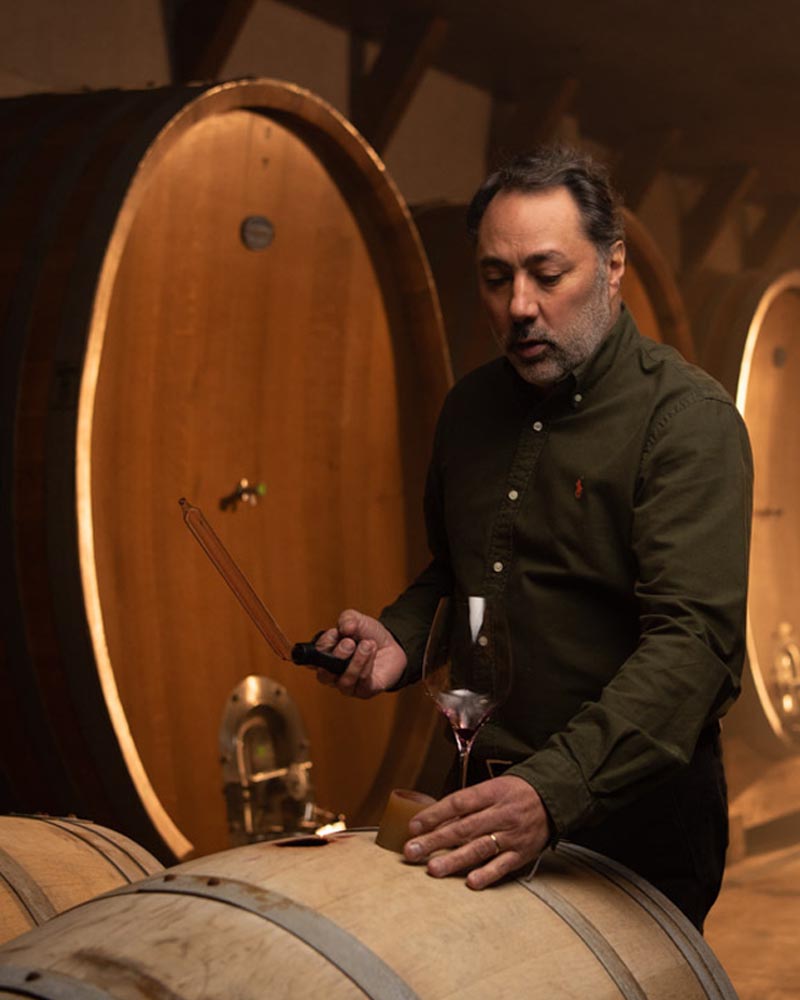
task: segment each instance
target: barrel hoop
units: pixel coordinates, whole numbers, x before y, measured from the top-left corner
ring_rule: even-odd
[[[112,995],[87,982],[49,970],[27,968],[11,965],[0,965],[0,990],[13,990],[17,995],[42,1000],[113,1000]]]
[[[605,856],[601,856],[578,845],[561,842],[558,847],[558,855],[579,866],[601,874],[642,907],[668,937],[684,958],[709,1000],[738,1000],[736,992],[723,968],[696,928],[674,904],[646,881],[630,870]]]
[[[84,843],[90,847],[112,866],[125,881],[128,882],[135,880],[139,877],[139,873],[135,873],[133,878],[118,864],[110,857],[98,850],[98,845],[90,836],[71,828],[62,825],[59,821],[49,817],[32,815],[27,817],[63,830],[67,834]]]
[[[28,872],[19,862],[0,847],[0,878],[6,882],[36,925],[41,924],[56,915],[56,909],[45,893]]]
[[[584,943],[603,967],[625,1000],[647,1000],[646,994],[636,980],[630,969],[618,953],[594,925],[574,906],[559,893],[541,880],[531,877],[516,879],[517,883],[541,900],[567,924]]]
[[[144,856],[138,856],[133,848],[139,847],[132,842],[123,843],[109,831],[99,828],[89,821],[66,818],[31,817],[44,820],[83,841],[102,853],[103,857],[118,870],[124,879],[129,882],[139,880],[143,875],[148,876],[161,869],[160,865],[155,868],[147,865]],[[105,852],[106,845],[110,845],[132,864],[126,864],[124,860],[119,865]]]
[[[419,1000],[417,994],[378,956],[348,932],[323,915],[284,895],[240,880],[206,875],[168,873],[135,884],[118,888],[97,898],[102,899],[137,893],[169,893],[186,896],[195,896],[227,904],[252,913],[281,927],[318,952],[355,983],[368,997],[383,1000]]]

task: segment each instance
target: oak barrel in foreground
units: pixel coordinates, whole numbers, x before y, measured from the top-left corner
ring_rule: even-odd
[[[179,998],[291,996],[297,998],[458,998],[613,1000],[685,1000],[736,997],[726,975],[700,935],[665,898],[626,870],[587,850],[563,844],[544,858],[537,875],[475,894],[459,879],[435,880],[374,843],[374,832],[360,831],[335,836],[324,846],[253,845],[182,864],[159,876],[84,905],[0,949],[0,996],[54,996],[135,998],[161,996]]]

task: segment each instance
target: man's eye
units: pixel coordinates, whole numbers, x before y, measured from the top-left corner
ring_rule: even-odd
[[[561,280],[562,274],[558,273],[559,274],[541,274],[537,277],[540,284],[546,287],[551,287],[556,285]]]
[[[509,277],[507,275],[499,274],[484,274],[483,278],[484,284],[490,287],[497,287],[501,286],[509,281]]]

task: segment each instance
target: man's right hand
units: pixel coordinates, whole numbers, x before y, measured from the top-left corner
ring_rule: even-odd
[[[335,628],[328,629],[320,635],[316,643],[316,648],[340,658],[346,658],[352,654],[352,660],[343,674],[337,676],[321,668],[317,668],[317,678],[320,682],[337,688],[343,695],[369,698],[390,688],[400,679],[407,662],[405,652],[392,635],[378,620],[352,609],[342,611]]]

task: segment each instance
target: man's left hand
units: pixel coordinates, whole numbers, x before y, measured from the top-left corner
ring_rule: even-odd
[[[539,794],[521,777],[506,775],[460,790],[419,812],[409,823],[412,839],[406,843],[404,854],[408,861],[420,862],[429,858],[426,871],[434,877],[443,877],[471,869],[465,882],[471,889],[483,889],[536,859],[550,840],[549,819]],[[431,858],[432,853],[449,848],[448,853]]]

